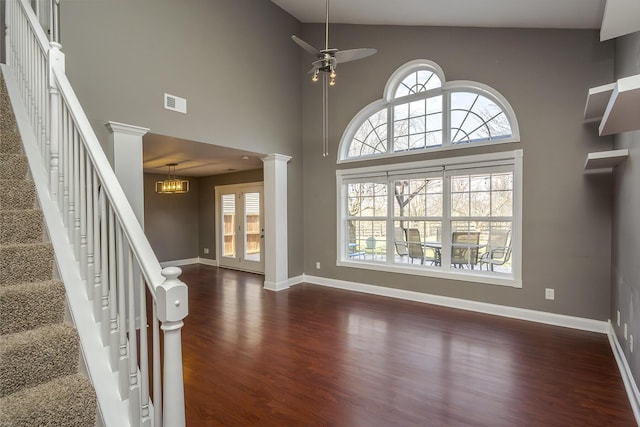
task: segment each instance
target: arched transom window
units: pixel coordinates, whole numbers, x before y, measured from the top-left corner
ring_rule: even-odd
[[[435,63],[425,60],[416,60],[403,65],[390,78],[384,91],[383,99],[374,102],[363,109],[354,117],[342,137],[339,154],[339,161],[349,161],[378,156],[387,156],[427,150],[455,148],[467,145],[519,141],[519,132],[516,117],[509,103],[500,93],[484,84],[470,81],[458,81],[446,82],[442,69]]]

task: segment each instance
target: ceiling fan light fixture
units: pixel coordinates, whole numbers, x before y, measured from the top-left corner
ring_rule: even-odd
[[[336,77],[330,77],[329,82],[329,86],[335,86],[336,83],[335,78]]]
[[[318,78],[319,70],[316,69],[311,80],[314,82],[317,82],[318,80]]]

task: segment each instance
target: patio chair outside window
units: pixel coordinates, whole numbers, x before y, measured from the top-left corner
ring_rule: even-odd
[[[407,240],[406,242],[405,231],[400,227],[394,227],[394,244],[396,252],[401,258],[409,254]]]
[[[477,263],[478,265],[479,243],[480,232],[452,232],[452,243],[451,264],[455,267],[460,268],[464,268],[464,265],[468,265],[472,270]]]
[[[495,230],[492,231],[488,241],[488,247],[486,252],[481,255],[480,260],[480,267],[481,269],[483,264],[487,264],[487,268],[494,272],[494,266],[496,265],[500,266],[509,261],[511,254],[511,234],[510,230]]]

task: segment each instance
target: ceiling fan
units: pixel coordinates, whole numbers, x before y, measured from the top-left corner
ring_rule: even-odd
[[[312,67],[308,74],[312,74],[312,81],[316,82],[321,71],[323,75],[323,156],[328,156],[328,90],[327,86],[334,86],[336,82],[336,69],[338,64],[364,58],[377,53],[377,50],[372,48],[364,48],[352,49],[341,51],[334,48],[329,48],[329,0],[326,0],[325,42],[325,48],[321,50],[314,47],[297,36],[292,35],[292,40],[305,50],[316,58],[312,63]]]

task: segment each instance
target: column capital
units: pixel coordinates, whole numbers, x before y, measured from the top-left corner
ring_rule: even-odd
[[[271,161],[281,161],[288,162],[293,157],[289,156],[275,153],[274,154],[270,154],[260,159],[265,163]]]
[[[136,136],[143,136],[148,133],[150,129],[132,125],[126,124],[110,121],[108,121],[105,125],[111,133],[119,133]]]

